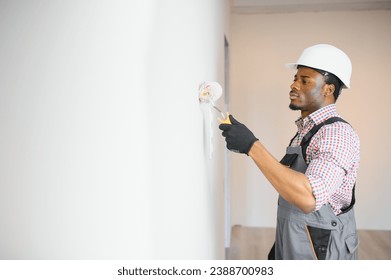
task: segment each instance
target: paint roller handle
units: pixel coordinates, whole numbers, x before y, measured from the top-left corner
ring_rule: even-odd
[[[222,119],[218,118],[219,122],[222,124],[232,124],[230,120],[230,115],[227,111],[226,115],[225,117],[223,112],[222,114],[224,117],[224,119]]]
[[[228,150],[235,152],[248,154],[252,147],[255,142],[259,140],[259,139],[255,137],[253,133],[243,124],[239,122],[231,115],[227,114],[227,118],[230,123],[220,123],[219,128],[223,131],[222,134],[225,138],[226,144]]]

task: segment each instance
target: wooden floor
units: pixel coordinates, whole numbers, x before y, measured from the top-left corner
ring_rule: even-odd
[[[274,240],[275,229],[271,228],[258,228],[252,227],[234,226],[232,229],[231,246],[227,254],[227,259],[234,260],[266,260],[268,252],[273,244]],[[358,230],[360,243],[359,248],[359,260],[391,260],[391,231],[365,230]]]

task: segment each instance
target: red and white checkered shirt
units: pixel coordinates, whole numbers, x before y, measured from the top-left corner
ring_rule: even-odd
[[[308,167],[305,174],[309,179],[316,202],[316,206],[315,211],[320,209],[324,205],[329,204],[336,215],[340,214],[342,209],[350,205],[352,197],[352,189],[355,184],[360,160],[360,143],[358,135],[350,125],[342,122],[335,122],[331,124],[323,126],[312,138],[306,152],[307,155],[306,160]],[[296,122],[298,129],[298,134],[292,142],[291,146],[299,146],[303,137],[316,125],[332,117],[340,117],[337,113],[335,104],[331,104],[316,111],[303,119],[299,118]]]

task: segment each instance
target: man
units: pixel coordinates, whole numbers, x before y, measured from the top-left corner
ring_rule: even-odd
[[[337,114],[335,105],[342,88],[350,88],[351,62],[347,55],[336,47],[324,43],[306,48],[296,62],[286,66],[297,69],[289,96],[291,110],[301,110],[301,117],[295,122],[299,130],[292,140],[283,159],[279,162],[272,156],[248,128],[230,115],[230,124],[223,123],[219,126],[230,150],[246,154],[252,158],[257,166],[279,194],[275,243],[269,255],[269,259],[357,259],[358,240],[353,206],[355,201],[354,191],[360,156],[359,138],[353,128]]]

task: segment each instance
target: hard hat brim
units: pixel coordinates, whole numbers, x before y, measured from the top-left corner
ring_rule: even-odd
[[[296,63],[289,63],[285,64],[285,67],[291,69],[297,69],[297,65],[299,64]]]
[[[299,65],[298,63],[289,63],[285,64],[285,67],[291,69],[297,69],[298,64]],[[350,85],[348,86],[344,83],[341,80],[342,84],[342,87],[345,89],[349,89],[350,87]],[[315,67],[308,66],[304,64],[299,64],[301,65],[306,67],[313,68]]]

